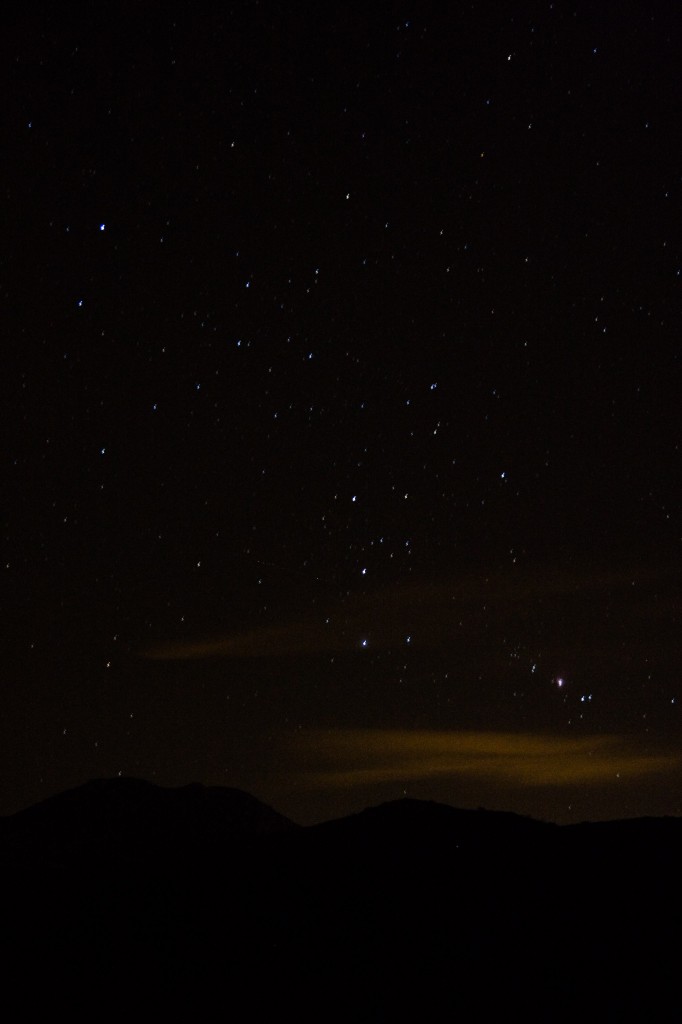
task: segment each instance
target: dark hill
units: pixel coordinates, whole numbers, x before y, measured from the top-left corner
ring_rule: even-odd
[[[132,863],[215,855],[241,840],[275,834],[300,828],[247,793],[234,789],[193,784],[177,788],[163,788],[138,778],[95,779],[77,788],[49,798],[8,818],[0,819],[0,863],[33,861],[43,864],[66,864],[74,860],[101,860]]]
[[[557,826],[507,812],[493,812],[483,809],[473,810],[457,809],[440,803],[406,798],[383,804],[344,818],[332,820],[313,827],[311,831],[348,842],[400,841],[408,843],[417,838],[422,842],[434,842],[474,844],[478,847],[499,842],[516,844],[540,841],[556,833]]]
[[[682,851],[682,821],[673,818],[561,827],[499,812],[460,810],[436,803],[402,800],[310,828],[296,826],[244,792],[194,786],[165,790],[136,779],[94,781],[1,821],[4,993],[21,993],[25,1004],[68,1005],[75,992],[91,1005],[146,998],[154,1015],[181,1009],[201,1018],[203,1001],[218,1005],[229,1018],[263,1020],[289,1015],[303,1020],[488,1020],[503,1014],[534,1020],[614,1019],[635,1013],[652,1020],[667,1019],[662,1004],[677,995],[678,946],[682,914],[679,856]]]

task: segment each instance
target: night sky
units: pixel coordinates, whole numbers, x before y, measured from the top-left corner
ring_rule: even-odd
[[[680,390],[682,16],[676,3],[495,3],[167,4],[28,5],[2,25],[2,477],[3,605],[0,704],[0,813],[7,814],[90,778],[131,775],[169,786],[195,782],[244,788],[304,825],[405,795],[524,813],[555,821],[682,813]]]

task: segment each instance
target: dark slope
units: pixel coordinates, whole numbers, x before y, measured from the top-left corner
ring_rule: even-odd
[[[163,788],[139,779],[118,778],[93,780],[77,788],[55,796],[0,821],[0,863],[33,860],[41,864],[67,864],[80,859],[135,863],[190,859],[199,848],[203,856],[214,856],[224,852],[236,841],[300,828],[247,793],[234,789],[194,784],[177,788]]]
[[[258,1020],[283,1015],[309,1020],[488,1019],[501,1013],[533,1019],[613,1019],[636,1008],[650,1019],[666,1019],[661,1002],[675,993],[682,905],[678,866],[682,840],[681,820],[646,820],[564,828],[498,812],[460,810],[428,802],[402,800],[308,829],[297,827],[244,793],[195,787],[167,791],[131,779],[94,782],[4,820],[2,845],[5,990],[19,987],[31,1000],[59,992],[60,1000],[147,997],[158,1013],[184,1004],[197,1013],[204,1000],[217,1000],[228,1017]]]
[[[458,809],[435,802],[404,798],[364,810],[357,814],[313,826],[309,831],[339,841],[400,841],[409,842],[418,835],[422,841],[471,844],[485,846],[499,842],[516,844],[538,841],[556,833],[557,826],[511,813]]]

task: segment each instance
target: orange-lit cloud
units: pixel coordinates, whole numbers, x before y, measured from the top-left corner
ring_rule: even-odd
[[[626,740],[615,736],[597,736],[570,738],[501,732],[358,729],[342,730],[315,730],[297,738],[296,744],[308,764],[307,780],[313,788],[349,787],[388,782],[413,781],[453,776],[487,779],[509,787],[543,787],[614,783],[619,780],[669,771],[679,764],[679,758],[663,754],[642,754],[633,749]]]
[[[564,602],[580,601],[583,621],[597,617],[607,595],[622,594],[629,617],[644,615],[650,606],[645,589],[666,572],[570,573],[560,570],[518,573],[472,573],[453,580],[425,581],[378,589],[329,606],[325,611],[288,623],[196,641],[168,641],[144,651],[146,657],[163,660],[193,660],[205,658],[250,658],[315,655],[360,649],[364,638],[369,650],[381,650],[403,645],[408,635],[413,648],[455,648],[464,643],[471,649],[489,639],[484,626],[487,621],[504,621],[506,634],[522,629],[529,617],[551,616],[553,610],[560,617]],[[591,630],[580,642],[593,645]]]
[[[217,657],[234,658],[276,657],[298,655],[311,655],[348,648],[348,642],[333,631],[328,630],[314,622],[301,621],[278,627],[259,629],[211,640],[160,644],[145,651],[145,657],[158,660],[192,660]]]

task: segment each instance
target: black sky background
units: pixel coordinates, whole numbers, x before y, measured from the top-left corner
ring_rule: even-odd
[[[557,3],[357,4],[102,5],[85,13],[36,5],[5,17],[3,30],[2,473],[4,603],[0,739],[0,814],[90,778],[124,773],[172,786],[192,782],[239,786],[306,823],[404,794],[528,813],[558,821],[680,812],[680,284],[680,15],[676,4]]]

